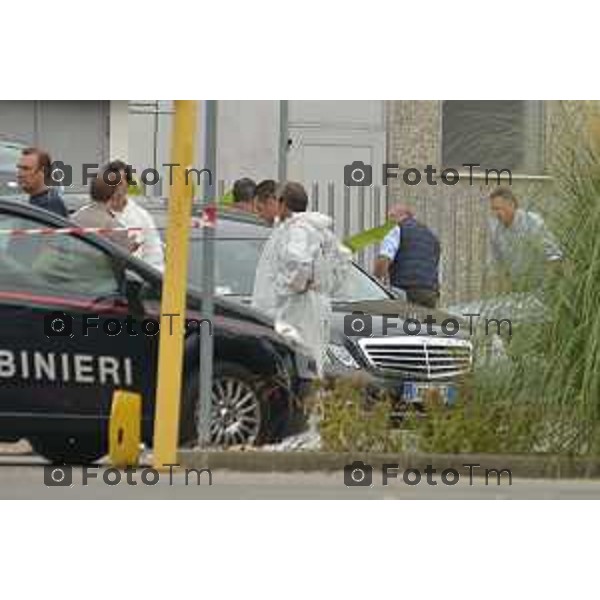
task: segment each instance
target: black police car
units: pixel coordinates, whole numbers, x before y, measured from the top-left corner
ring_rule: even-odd
[[[82,233],[39,234],[14,233],[18,231],[47,230],[73,226],[69,221],[23,203],[0,199],[0,441],[28,438],[36,451],[53,461],[76,462],[96,460],[106,452],[107,426],[114,389],[139,391],[143,398],[143,440],[152,443],[158,340],[155,324],[159,321],[162,274],[123,251],[102,236]],[[301,429],[304,424],[302,399],[314,374],[314,363],[299,349],[274,332],[271,320],[248,308],[219,297],[213,327],[215,346],[215,378],[213,388],[212,440],[219,445],[270,442]],[[188,294],[183,383],[180,436],[182,445],[196,440],[196,409],[198,396],[200,293],[191,289]]]

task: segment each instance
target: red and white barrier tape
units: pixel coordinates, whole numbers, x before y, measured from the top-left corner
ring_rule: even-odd
[[[126,232],[137,233],[152,230],[164,231],[166,228],[119,227],[111,228],[79,227],[69,227],[67,228],[42,228],[20,229],[0,229],[0,236],[4,235],[15,236],[38,235],[46,236],[49,235],[72,234],[81,234],[92,233],[100,235],[115,232]],[[215,227],[215,221],[209,216],[203,216],[201,217],[193,217],[191,221],[191,228]]]

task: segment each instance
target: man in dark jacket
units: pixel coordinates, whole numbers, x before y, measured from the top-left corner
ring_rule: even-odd
[[[31,205],[41,208],[65,217],[69,215],[64,203],[56,188],[49,188],[45,182],[45,174],[49,171],[51,164],[51,159],[47,152],[38,148],[30,147],[23,150],[17,166],[17,179],[21,189],[29,195],[29,201]]]
[[[432,309],[436,307],[439,297],[439,274],[440,244],[438,239],[428,227],[416,220],[411,210],[403,206],[398,206],[391,210],[391,216],[396,220],[397,224],[388,234],[382,243],[379,256],[376,261],[374,270],[375,276],[404,291],[409,301]]]

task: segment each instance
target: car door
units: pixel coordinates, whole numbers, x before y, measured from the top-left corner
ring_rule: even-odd
[[[84,421],[105,421],[109,413],[114,389],[138,391],[143,394],[146,413],[153,394],[157,339],[131,327],[138,335],[130,335],[126,326],[128,316],[134,323],[143,317],[127,300],[123,260],[92,240],[69,234],[32,234],[42,223],[33,218],[5,210],[0,213],[0,422],[14,416],[26,416],[31,424],[37,419],[55,418],[62,426],[70,422],[76,428]]]

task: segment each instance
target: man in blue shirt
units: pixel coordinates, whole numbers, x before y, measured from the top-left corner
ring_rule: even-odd
[[[409,301],[430,308],[435,308],[439,299],[439,274],[440,244],[438,239],[428,227],[416,220],[411,210],[404,206],[396,206],[390,212],[390,216],[396,220],[397,224],[383,240],[374,270],[375,276],[392,286],[404,290]]]
[[[29,203],[34,206],[53,212],[61,216],[68,217],[68,212],[64,203],[58,191],[54,188],[49,188],[45,182],[45,173],[49,170],[51,163],[51,159],[47,152],[35,147],[30,147],[23,150],[17,166],[17,180],[21,189],[29,195]]]

